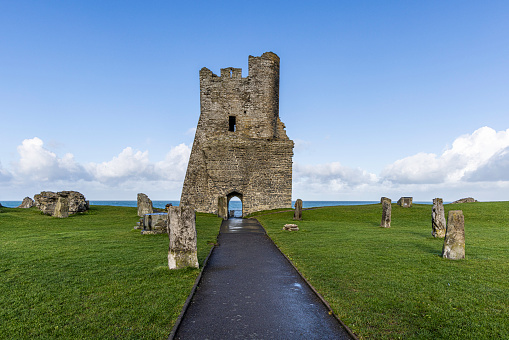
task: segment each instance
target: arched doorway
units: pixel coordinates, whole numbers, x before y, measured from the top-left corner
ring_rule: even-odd
[[[243,217],[243,195],[237,192],[233,192],[227,195],[227,207],[228,217],[236,217],[240,218]]]

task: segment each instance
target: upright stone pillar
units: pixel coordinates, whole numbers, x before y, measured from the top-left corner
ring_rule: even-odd
[[[293,220],[302,220],[302,207],[303,203],[301,199],[297,199],[295,203],[295,210]]]
[[[67,218],[69,215],[69,203],[66,197],[59,197],[58,198],[53,215],[54,217],[63,218]]]
[[[442,253],[442,257],[448,259],[456,260],[465,258],[465,247],[464,224],[464,216],[462,210],[454,210],[448,212],[448,217],[447,226]]]
[[[188,206],[169,207],[168,217],[169,221],[168,223],[169,245],[168,261],[169,269],[178,269],[188,267],[199,267],[197,256],[197,240],[195,222],[195,213],[194,209]]]
[[[432,236],[436,238],[442,238],[445,236],[446,228],[446,223],[444,209],[443,204],[443,200],[444,199],[440,198],[433,199],[432,216]]]
[[[227,202],[227,197],[223,196],[219,196],[221,197],[218,197],[218,217],[223,218],[223,220],[227,220],[228,219]]]
[[[389,228],[390,228],[391,220],[391,214],[392,208],[391,203],[391,199],[386,197],[382,197],[381,199],[382,207],[382,219],[380,227]]]
[[[138,193],[137,198],[138,217],[142,217],[146,214],[150,214],[153,213],[153,207],[152,202],[145,193]]]

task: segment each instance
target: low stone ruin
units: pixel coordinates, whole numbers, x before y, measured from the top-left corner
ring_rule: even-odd
[[[297,199],[295,203],[295,208],[293,220],[302,220],[302,213],[303,203],[301,199]]]
[[[453,202],[450,204],[467,203],[471,203],[478,202],[478,201],[471,197],[467,197],[469,198],[463,198]]]
[[[440,198],[433,199],[432,216],[432,236],[436,238],[441,238],[445,237],[446,229],[446,225],[445,214],[443,204],[443,200],[444,199]]]
[[[55,193],[48,191],[44,191],[39,194],[34,195],[35,206],[40,209],[42,213],[53,216],[62,217],[68,217],[69,215],[87,211],[89,208],[89,201],[86,200],[83,194],[75,191],[63,191]]]
[[[456,260],[465,258],[465,246],[464,223],[464,216],[462,210],[453,210],[448,213],[447,227],[442,253],[442,257],[448,259]]]
[[[292,231],[297,231],[299,230],[298,225],[294,224],[285,224],[283,228],[283,230]]]
[[[143,217],[146,214],[150,214],[154,212],[152,202],[145,193],[138,193],[137,196],[137,212],[139,217]]]
[[[386,197],[382,197],[381,199],[382,209],[382,218],[381,222],[380,227],[386,228],[390,228],[391,224],[391,214],[392,210],[391,199]]]
[[[140,220],[134,228],[135,229],[141,229],[141,235],[150,234],[158,234],[167,233],[168,221],[168,214],[163,212],[158,212],[160,213],[145,214]]]
[[[412,207],[413,197],[402,197],[397,201],[397,205],[403,207]]]
[[[17,208],[31,208],[36,205],[35,204],[34,200],[29,197],[25,197],[22,202]]]
[[[169,222],[168,224],[169,244],[168,263],[169,269],[178,269],[188,267],[199,267],[197,255],[196,217],[194,209],[188,206],[179,206],[177,207],[170,207],[168,215]]]

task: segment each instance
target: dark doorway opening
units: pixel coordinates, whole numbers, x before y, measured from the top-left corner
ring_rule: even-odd
[[[228,217],[230,218],[234,217],[239,218],[243,217],[243,209],[242,194],[235,192],[231,192],[227,197],[227,207]]]
[[[236,131],[236,116],[229,116],[229,131],[234,132]]]

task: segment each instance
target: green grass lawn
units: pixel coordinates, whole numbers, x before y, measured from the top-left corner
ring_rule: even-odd
[[[101,206],[92,206],[89,212],[79,214],[63,219],[42,215],[37,209],[16,209],[0,208],[0,339],[55,338],[85,338],[162,339],[167,338],[199,272],[198,268],[169,271],[167,259],[169,241],[167,234],[157,235],[142,235],[133,228],[137,221],[136,208]],[[209,214],[197,214],[198,254],[200,266],[205,259],[219,231],[220,219]]]
[[[441,259],[443,240],[431,237],[431,205],[415,205],[411,208],[401,208],[393,203],[391,229],[379,228],[381,218],[381,205],[327,207],[303,212],[303,221],[297,222],[301,231],[294,232],[282,231],[282,225],[292,222],[293,212],[257,216],[267,230],[268,234],[331,305],[335,313],[362,339],[509,339],[509,202],[492,202],[445,205],[446,217],[449,210],[463,210],[465,218],[466,259],[457,261]]]

